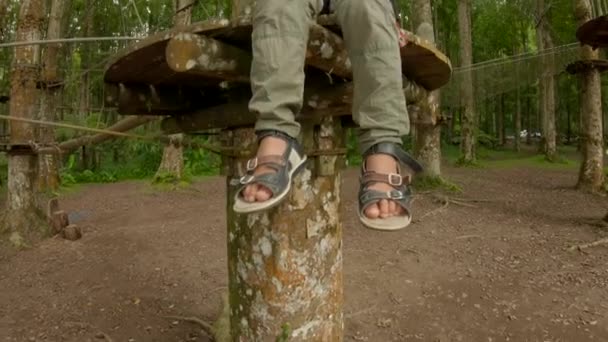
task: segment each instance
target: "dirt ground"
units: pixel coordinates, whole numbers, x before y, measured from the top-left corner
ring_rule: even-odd
[[[608,341],[608,247],[602,246],[571,252],[567,247],[600,239],[608,233],[584,222],[602,216],[607,207],[605,198],[575,192],[576,172],[534,169],[445,169],[447,177],[464,187],[464,193],[454,196],[477,201],[451,202],[441,210],[432,193],[418,194],[415,201],[416,221],[408,230],[389,234],[366,230],[355,219],[357,175],[355,170],[347,171],[344,178],[344,236],[346,341]],[[62,207],[70,211],[71,221],[83,227],[84,237],[76,243],[53,238],[20,254],[0,254],[0,341],[209,341],[196,325],[165,318],[170,315],[195,316],[212,322],[220,310],[220,296],[226,285],[225,214],[224,179],[217,177],[198,182],[191,189],[172,192],[153,191],[145,182],[135,182],[87,186],[62,198]]]

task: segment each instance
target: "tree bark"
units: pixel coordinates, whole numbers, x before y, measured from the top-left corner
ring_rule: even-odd
[[[577,187],[583,190],[595,192],[601,191],[604,186],[603,153],[602,112],[601,83],[600,72],[596,69],[591,69],[581,73],[580,78],[581,91],[580,112],[583,122],[581,138],[583,138],[582,145],[583,158],[581,163]],[[575,8],[575,16],[579,25],[581,25],[591,19],[591,7],[588,0],[577,0]],[[599,59],[599,52],[586,45],[580,48],[581,59],[586,60]]]
[[[340,203],[340,167],[344,163],[343,156],[321,156],[309,161],[308,168],[295,177],[292,189],[286,200],[276,208],[259,214],[237,215],[232,211],[233,200],[238,188],[238,179],[244,160],[224,159],[225,171],[228,176],[228,249],[231,337],[231,341],[343,341],[343,314],[342,231]],[[302,138],[304,146],[327,151],[344,146],[344,136],[338,120],[328,117],[315,134],[310,126],[303,128]],[[228,146],[255,148],[256,141],[253,129],[242,129],[223,136]]]
[[[60,83],[60,77],[58,69],[58,56],[60,49],[60,44],[49,44],[46,48],[42,70],[41,84],[43,84],[45,91],[41,97],[39,119],[47,121],[56,121],[56,105],[58,101],[59,92],[61,88],[55,85]],[[54,154],[40,154],[38,158],[38,171],[37,186],[39,191],[54,191],[58,189],[60,185],[59,170],[59,162],[58,155]],[[65,8],[65,0],[54,0],[52,1],[47,32],[47,39],[51,40],[60,38],[62,29],[62,25]],[[51,145],[55,143],[54,128],[47,126],[38,127],[39,143],[46,145]]]
[[[426,124],[415,124],[414,156],[424,165],[426,176],[437,177],[441,177],[441,126],[435,123],[430,125]],[[422,38],[427,40],[435,44],[435,36],[433,22],[432,4],[430,0],[415,0],[413,3],[413,21],[416,34]],[[426,100],[428,104],[427,108],[431,111],[440,112],[440,90],[435,90],[429,94]],[[439,113],[424,113],[423,116],[432,117],[439,117]]]
[[[161,162],[155,177],[155,181],[164,181],[169,180],[173,182],[181,180],[183,176],[184,168],[183,146],[184,134],[178,134],[170,135],[170,142],[165,145]],[[193,4],[195,0],[174,0],[175,15],[174,20],[174,26],[177,27],[187,25],[191,23],[192,11]]]
[[[475,144],[476,146],[475,132],[476,122],[474,93],[471,70],[470,69],[465,71],[461,88],[462,96],[461,94],[463,111],[462,119],[461,160],[462,163],[467,164],[474,163],[476,159]],[[471,15],[471,0],[458,0],[458,7],[459,32],[460,42],[460,64],[462,68],[469,69],[473,62],[472,53]]]
[[[8,176],[6,208],[3,214],[2,227],[1,231],[10,234],[9,240],[18,247],[26,245],[31,241],[49,235],[49,229],[42,217],[42,210],[39,209],[35,189],[37,159],[35,155],[12,155],[8,154]],[[15,48],[11,77],[11,89],[10,116],[34,119],[38,109],[37,103],[38,91],[36,86],[39,78],[38,66],[40,62],[40,48],[37,44]],[[16,41],[40,40],[44,20],[42,0],[22,0],[20,9],[16,35]],[[30,123],[12,122],[10,128],[10,140],[12,144],[25,143],[36,140],[34,128]]]
[[[514,122],[515,129],[514,136],[514,148],[518,153],[521,149],[521,135],[522,127],[521,123],[522,119],[521,96],[521,89],[519,86],[516,91],[516,108]]]
[[[553,161],[557,159],[556,131],[555,114],[555,90],[554,61],[552,55],[547,55],[543,60],[543,67],[539,84],[539,110],[541,118],[542,128],[542,146],[543,152],[548,160]],[[551,31],[551,25],[549,17],[552,8],[546,8],[552,4],[545,4],[545,0],[536,0],[538,22],[536,31],[539,50],[546,50],[554,47]]]

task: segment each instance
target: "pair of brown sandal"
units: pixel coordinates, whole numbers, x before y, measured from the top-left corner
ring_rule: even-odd
[[[250,159],[247,163],[247,172],[240,180],[241,187],[237,192],[233,208],[236,213],[245,214],[258,212],[270,209],[280,204],[290,191],[293,177],[304,168],[307,159],[301,147],[296,140],[282,133],[274,131],[267,131],[259,134],[259,140],[267,136],[274,136],[283,139],[287,142],[287,147],[283,155],[272,155]],[[410,224],[412,219],[411,206],[412,193],[410,188],[411,176],[402,177],[400,165],[396,173],[384,174],[366,170],[365,162],[361,169],[359,199],[359,219],[368,228],[380,230],[397,230],[405,228]],[[398,165],[405,164],[416,173],[422,172],[422,166],[396,144],[387,142],[374,145],[364,154],[364,161],[367,156],[374,154],[385,154],[390,155],[398,161]],[[406,211],[405,215],[373,219],[366,217],[364,212],[370,206],[384,199],[394,201]],[[246,202],[241,194],[247,186],[256,183],[270,190],[272,196],[269,200],[262,202]],[[371,185],[379,182],[389,184],[394,190],[385,192],[369,189]],[[274,171],[254,176],[255,170],[261,166],[266,166]]]

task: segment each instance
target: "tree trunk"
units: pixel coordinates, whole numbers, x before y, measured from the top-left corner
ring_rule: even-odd
[[[522,127],[521,123],[522,119],[521,96],[521,89],[519,86],[516,91],[516,107],[514,123],[515,128],[514,137],[514,148],[517,152],[521,151],[521,135]]]
[[[526,144],[531,146],[532,142],[532,114],[532,110],[531,101],[532,101],[529,95],[527,96],[526,97],[526,114],[527,120],[526,125],[527,123],[527,131]]]
[[[168,180],[173,181],[179,181],[183,176],[184,167],[183,146],[184,134],[175,134],[170,136],[170,142],[165,145],[161,162],[155,177],[155,181],[164,181]],[[178,27],[190,24],[191,22],[193,4],[195,0],[174,0],[174,6],[176,14],[174,20],[174,26]]]
[[[462,122],[461,162],[465,164],[475,163],[476,159],[475,144],[476,146],[475,135],[476,120],[474,94],[472,75],[469,68],[472,64],[472,46],[471,23],[471,0],[458,0],[458,7],[459,32],[460,42],[460,57],[461,67],[469,70],[464,72],[463,83],[461,87],[461,95],[463,111]]]
[[[414,156],[425,166],[425,175],[432,177],[441,177],[441,126],[438,124],[429,125],[421,124],[415,124]],[[430,0],[415,0],[413,4],[413,21],[417,35],[431,42],[435,43],[435,39],[432,8]],[[433,111],[440,111],[440,90],[435,90],[429,94],[427,100],[429,103],[428,108]],[[438,113],[425,113],[421,115],[431,117],[439,117]]]
[[[580,78],[581,89],[580,114],[583,120],[583,124],[581,137],[583,137],[582,145],[583,159],[581,164],[577,188],[585,190],[595,192],[602,190],[604,186],[603,155],[602,116],[601,91],[601,83],[600,74],[597,69],[591,69],[581,73]],[[576,0],[575,15],[579,25],[581,25],[591,19],[591,7],[588,0]],[[589,46],[581,46],[581,56],[582,60],[586,60],[599,59],[599,52],[594,50]]]
[[[41,97],[39,119],[46,121],[56,121],[56,105],[58,101],[59,92],[61,88],[55,85],[60,83],[60,76],[58,70],[58,55],[60,48],[60,44],[49,44],[46,48],[43,64],[41,82],[44,86],[45,91]],[[54,191],[58,189],[60,184],[58,155],[54,154],[40,154],[38,158],[38,172],[37,185],[39,191]],[[60,38],[62,29],[62,25],[65,8],[65,0],[52,0],[51,9],[47,31],[47,39],[51,40]],[[38,128],[39,140],[42,145],[50,145],[55,143],[54,128],[47,126],[41,126]]]
[[[498,142],[499,146],[504,146],[506,142],[506,116],[505,95],[501,94],[499,97],[499,101],[498,124],[498,130],[497,128]]]
[[[79,111],[78,115],[80,119],[84,121],[90,112],[90,94],[91,90],[90,83],[90,71],[86,70],[89,68],[92,59],[91,57],[91,53],[93,46],[89,44],[85,44],[82,49],[81,62],[81,69],[82,75],[80,80],[79,95]],[[94,36],[94,15],[96,6],[94,6],[92,0],[85,0],[85,13],[83,35],[85,37]]]
[[[543,60],[543,67],[539,84],[539,105],[542,127],[542,148],[545,155],[548,160],[553,161],[557,159],[556,131],[555,118],[555,90],[554,61],[552,55],[547,55]],[[552,8],[546,8],[552,4],[545,5],[545,0],[536,0],[538,21],[537,30],[537,38],[539,50],[543,50],[552,49],[554,46],[551,34],[551,25],[549,16]]]
[[[309,162],[308,168],[295,177],[292,189],[286,200],[276,208],[259,214],[237,215],[232,211],[233,200],[238,188],[239,170],[243,169],[243,160],[224,160],[228,177],[228,250],[231,341],[343,341],[343,318],[342,229],[340,207],[340,166],[343,162],[343,156],[321,156]],[[334,124],[330,118],[314,133],[310,127],[304,128],[302,136],[304,146],[321,150],[329,150],[344,146],[344,136],[338,120]],[[256,139],[252,129],[234,131],[226,142],[228,146],[255,148]]]
[[[42,217],[38,206],[35,188],[37,157],[33,155],[14,155],[8,154],[8,177],[6,209],[4,212],[2,232],[10,234],[9,240],[16,246],[23,246],[34,240],[49,235],[49,229]],[[37,101],[38,96],[37,83],[39,75],[37,66],[40,62],[40,50],[39,45],[30,45],[15,48],[11,77],[11,90],[10,115],[16,117],[34,119],[38,110]],[[15,41],[40,40],[44,20],[42,0],[22,0],[20,10]],[[10,140],[11,144],[25,143],[35,140],[34,127],[29,123],[11,122],[10,131]]]

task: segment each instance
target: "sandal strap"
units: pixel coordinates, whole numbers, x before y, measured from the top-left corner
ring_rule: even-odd
[[[360,176],[360,181],[363,186],[366,186],[371,183],[379,183],[377,182],[385,183],[394,187],[400,187],[403,185],[409,185],[411,181],[411,177],[409,175],[405,177],[397,173],[393,173],[385,174],[372,171],[366,171]]]
[[[374,154],[387,154],[393,156],[397,160],[411,168],[415,173],[419,173],[423,171],[423,166],[411,156],[401,148],[401,146],[396,143],[390,142],[382,142],[372,146],[364,153],[363,157],[364,159],[368,156]]]
[[[390,200],[395,202],[407,211],[408,213],[411,212],[411,192],[409,188],[403,187],[404,188],[387,191],[379,191],[370,189],[366,189],[362,188],[359,194],[359,209],[361,213],[370,206],[377,203],[381,200],[385,199]]]

